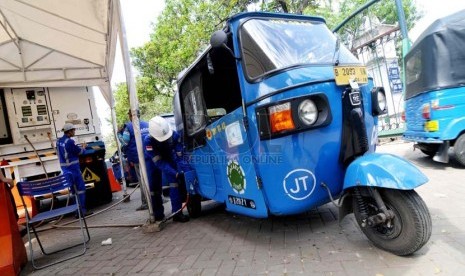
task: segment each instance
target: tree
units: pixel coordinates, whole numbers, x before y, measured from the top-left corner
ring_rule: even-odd
[[[350,21],[341,29],[340,33],[343,39],[352,38],[350,39],[355,39],[360,35],[360,31],[363,26],[364,17],[368,17],[372,19],[376,17],[382,24],[397,24],[398,20],[397,12],[395,2],[394,0],[381,0],[370,7],[361,14]],[[332,29],[347,17],[364,4],[368,2],[368,0],[343,0],[339,1],[331,0],[322,0],[317,8],[310,7],[304,12],[307,14],[313,14],[322,16],[326,19],[328,27]],[[408,29],[411,29],[422,15],[417,9],[413,0],[403,0],[402,2]],[[351,45],[350,41],[347,41],[347,44]]]
[[[158,18],[157,22],[154,26],[154,31],[151,35],[151,41],[140,47],[132,50],[132,55],[134,62],[134,66],[138,69],[142,76],[144,83],[140,88],[144,90],[143,94],[148,93],[165,96],[172,96],[175,88],[175,82],[177,75],[193,61],[202,49],[204,49],[208,44],[210,36],[214,31],[222,27],[221,24],[232,14],[246,10],[247,5],[254,1],[246,0],[217,1],[209,0],[205,1],[187,0],[167,0],[165,9]]]
[[[261,6],[261,10],[265,11],[276,12],[292,13],[299,14],[303,14],[306,9],[312,8],[314,9],[318,7],[318,0],[274,0],[270,1],[262,1]]]

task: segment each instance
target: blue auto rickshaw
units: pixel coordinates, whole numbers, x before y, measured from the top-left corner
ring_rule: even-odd
[[[449,162],[448,148],[453,147],[456,160],[465,167],[465,52],[463,48],[465,44],[465,9],[436,21],[423,32],[414,44],[405,59],[406,69],[405,115],[406,123],[406,129],[403,139],[415,142],[414,146],[436,161],[445,163]]]
[[[386,113],[385,89],[373,86],[373,80],[368,77],[364,66],[344,47],[327,27],[323,18],[298,15],[252,12],[234,15],[226,21],[226,26],[212,35],[210,46],[178,77],[178,88],[174,100],[176,128],[182,133],[188,160],[194,170],[185,173],[187,190],[189,194],[188,211],[193,218],[201,212],[201,198],[211,199],[225,204],[227,211],[257,218],[298,214],[332,201],[340,207],[340,218],[352,212],[364,233],[376,246],[399,255],[408,255],[418,250],[427,242],[431,234],[431,219],[426,205],[413,189],[427,182],[427,178],[409,162],[393,155],[375,153],[377,138],[377,116]]]

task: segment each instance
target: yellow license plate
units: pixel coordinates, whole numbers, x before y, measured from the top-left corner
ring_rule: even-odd
[[[438,131],[439,129],[439,124],[437,120],[433,120],[431,121],[427,121],[425,124],[425,131],[433,132],[434,131]]]
[[[354,80],[352,81],[359,83],[357,84],[367,83],[368,79],[367,75],[366,68],[365,66],[336,66],[332,69],[334,69],[335,80],[337,85],[348,85],[350,80]]]

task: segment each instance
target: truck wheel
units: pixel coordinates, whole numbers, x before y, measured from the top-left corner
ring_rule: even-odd
[[[432,224],[430,215],[426,205],[419,195],[413,190],[405,190],[379,189],[380,194],[388,210],[391,210],[394,214],[394,218],[383,223],[370,227],[362,219],[363,214],[370,216],[376,215],[380,212],[375,201],[372,197],[362,196],[364,203],[365,210],[361,210],[360,201],[354,197],[353,205],[355,217],[362,230],[369,240],[377,247],[400,256],[410,255],[420,249],[429,240],[432,230]]]
[[[462,166],[465,166],[465,133],[463,134],[461,134],[454,144],[454,153],[457,160]]]
[[[187,205],[187,209],[190,217],[195,218],[196,218],[200,217],[201,213],[201,196],[197,194],[193,194],[195,195],[189,195],[189,199]]]
[[[420,147],[420,150],[426,155],[430,157],[434,157],[434,156],[438,150],[439,149],[439,145],[437,144],[431,144],[419,143]]]

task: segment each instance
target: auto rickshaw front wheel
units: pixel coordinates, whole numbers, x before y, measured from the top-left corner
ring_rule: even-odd
[[[355,217],[363,232],[367,237],[377,247],[400,256],[410,255],[420,249],[429,240],[432,230],[431,216],[426,205],[419,195],[413,190],[378,189],[380,195],[389,213],[393,214],[393,218],[385,221],[371,226],[367,224],[367,217],[374,217],[382,212],[373,197],[369,196],[371,193],[366,191],[370,188],[359,188],[356,189],[367,189],[360,193],[358,198],[354,195],[353,208]]]

